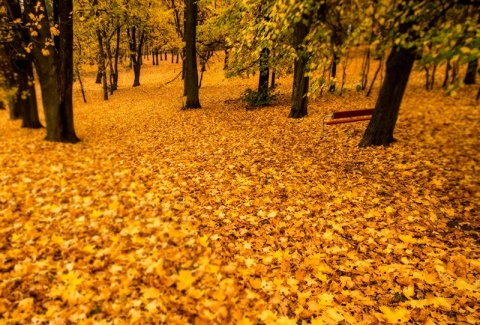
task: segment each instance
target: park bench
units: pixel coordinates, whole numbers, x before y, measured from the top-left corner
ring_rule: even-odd
[[[323,116],[322,121],[322,130],[321,136],[324,137],[324,128],[325,124],[327,125],[331,125],[343,123],[348,123],[360,121],[365,121],[370,120],[373,113],[374,109],[364,109],[360,110],[355,110],[335,112],[334,113]],[[330,120],[326,121],[327,118],[330,118]]]

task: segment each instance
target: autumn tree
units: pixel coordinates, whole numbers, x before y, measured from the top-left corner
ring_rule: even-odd
[[[373,115],[360,143],[360,147],[392,144],[394,140],[393,134],[403,96],[419,47],[424,41],[425,35],[441,25],[447,14],[457,6],[470,5],[469,1],[425,1],[395,2],[385,2],[384,15],[381,19],[391,26],[388,41],[392,43],[390,53],[387,59],[385,79],[381,87]]]

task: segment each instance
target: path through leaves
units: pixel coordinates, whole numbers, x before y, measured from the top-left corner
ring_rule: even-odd
[[[86,80],[89,103],[84,105],[77,89],[75,112],[77,134],[84,140],[76,146],[43,142],[44,130],[20,130],[18,122],[8,121],[5,111],[0,116],[0,324],[275,324],[478,323],[480,279],[480,223],[480,110],[472,104],[474,89],[464,89],[456,99],[422,91],[420,75],[413,79],[402,107],[396,133],[399,141],[389,148],[356,148],[366,123],[347,124],[327,128],[327,138],[320,139],[321,116],[336,110],[373,107],[374,101],[352,91],[343,96],[325,95],[311,104],[309,116],[302,120],[288,120],[288,94],[274,107],[249,112],[236,99],[247,86],[254,87],[255,80],[223,80],[220,64],[207,72],[201,92],[202,110],[182,111],[181,80],[163,85],[178,73],[179,66],[164,63],[158,67],[143,67],[141,88],[130,89],[131,72],[122,76],[121,89],[107,102],[102,102],[99,87],[93,84],[93,75]],[[282,91],[287,92],[290,84],[284,80]]]

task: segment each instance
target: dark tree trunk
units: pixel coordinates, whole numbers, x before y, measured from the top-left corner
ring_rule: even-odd
[[[98,66],[98,67],[96,79],[95,83],[97,84],[101,84],[102,82],[102,77],[103,75],[101,67],[100,61],[99,59]]]
[[[166,62],[168,58],[167,57],[167,51],[164,52],[165,60]]]
[[[414,62],[416,55],[416,49],[395,48],[394,46],[387,60],[386,67],[386,75],[376,103],[374,113],[359,145],[360,147],[375,146],[382,145],[387,146],[395,141],[393,135],[401,103]]]
[[[99,56],[98,68],[99,70],[97,76],[97,82],[98,80],[98,74],[100,74],[101,78],[100,80],[102,84],[104,99],[104,100],[108,100],[108,87],[107,83],[106,64],[106,55],[104,50],[103,39],[102,31],[99,29],[96,30],[98,44],[99,48],[99,53],[98,58]]]
[[[196,53],[196,32],[198,8],[197,7],[197,0],[185,0],[185,49],[186,53],[185,62],[185,89],[187,98],[185,108],[189,109],[200,108],[198,81],[198,75]]]
[[[55,46],[44,44],[45,39],[51,38],[50,24],[48,12],[41,16],[38,22],[38,35],[32,36],[32,44],[41,44],[41,46],[34,45],[32,51],[33,56],[42,91],[42,98],[47,128],[46,140],[58,142],[65,142],[74,143],[79,141],[74,131],[72,99],[73,69],[73,20],[71,16],[73,9],[73,0],[53,0],[54,13],[53,18],[58,27],[61,37],[55,37]],[[29,14],[35,14],[37,7],[48,8],[45,0],[23,2],[24,7],[23,18],[24,23],[32,23]],[[44,55],[47,50],[49,55]]]
[[[295,48],[298,56],[294,64],[294,72],[293,89],[291,110],[288,117],[291,118],[301,118],[307,115],[308,96],[307,98],[309,86],[309,77],[305,76],[309,59],[309,57],[302,45],[303,42],[309,31],[309,26],[305,25],[302,20],[301,20],[294,25],[294,36]]]
[[[450,61],[447,61],[447,63],[446,67],[444,80],[442,86],[442,88],[446,88],[448,86],[449,74],[449,73],[452,68]]]
[[[137,41],[137,32],[136,27],[131,27],[130,31],[128,34],[130,38],[130,43],[131,59],[132,65],[134,72],[134,81],[132,86],[135,87],[140,86],[140,74],[142,62],[142,50],[145,37],[145,32],[143,28]]]
[[[35,88],[34,83],[34,77],[32,63],[30,60],[17,60],[16,65],[23,72],[20,74],[18,74],[19,80],[19,92],[17,99],[20,103],[22,119],[22,128],[31,128],[35,129],[43,127],[39,119],[36,96]]]
[[[276,84],[275,85],[276,79],[276,75],[275,71],[272,71],[271,78],[271,84],[270,86],[272,89],[275,88]]]
[[[134,71],[134,80],[133,87],[141,86],[140,85],[140,80],[141,64],[137,63],[134,63],[133,67]]]
[[[10,120],[18,120],[22,118],[22,109],[21,102],[18,98],[22,95],[21,94],[18,90],[14,97],[10,103],[9,108],[9,116]]]
[[[59,142],[67,142],[74,143],[79,141],[74,129],[72,90],[73,84],[73,19],[73,0],[54,0],[54,4],[58,5],[59,12],[58,21],[60,35],[59,40],[59,44],[55,44],[58,52],[58,67],[57,78],[59,99],[58,108],[48,114],[47,125],[47,140]],[[52,126],[49,129],[49,124]]]
[[[336,88],[336,83],[337,67],[337,63],[339,59],[339,58],[335,53],[334,55],[331,70],[331,80],[332,78],[329,88],[329,92],[335,92]]]
[[[262,99],[263,100],[267,99],[268,95],[268,89],[270,73],[269,66],[269,60],[270,50],[267,48],[263,48],[260,53],[259,66],[260,73],[259,76],[258,90],[257,90]]]
[[[178,51],[177,50],[176,57],[176,62],[174,63],[178,64],[179,62],[179,58],[180,56]]]
[[[464,79],[464,83],[468,85],[473,84],[475,84],[476,80],[476,76],[478,68],[478,58],[474,60],[473,60],[468,63],[467,72]]]
[[[119,78],[118,69],[119,56],[120,48],[120,43],[121,31],[121,27],[119,26],[117,27],[116,44],[115,52],[114,65],[114,69],[115,73],[114,80],[114,85],[116,91],[118,88],[118,76]]]

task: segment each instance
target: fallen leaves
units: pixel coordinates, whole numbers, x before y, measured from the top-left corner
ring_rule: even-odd
[[[42,132],[21,129],[0,112],[0,136],[2,140],[0,185],[0,323],[90,323],[243,324],[430,323],[477,323],[479,318],[480,274],[478,241],[479,179],[479,112],[461,101],[420,92],[422,98],[410,91],[421,83],[414,80],[402,109],[396,135],[401,139],[392,148],[356,148],[364,124],[329,127],[326,140],[318,138],[321,114],[347,107],[371,107],[362,94],[326,95],[313,102],[309,117],[300,121],[287,120],[288,103],[252,112],[224,103],[224,96],[238,96],[246,80],[235,80],[220,84],[221,65],[204,79],[202,110],[186,112],[173,108],[172,92],[180,92],[180,83],[159,89],[154,82],[159,71],[146,68],[142,92],[123,87],[107,102],[94,101],[76,105],[76,125],[84,141],[74,146],[44,142]],[[165,63],[162,69],[175,69]]]

